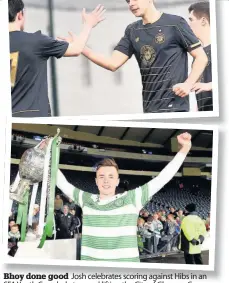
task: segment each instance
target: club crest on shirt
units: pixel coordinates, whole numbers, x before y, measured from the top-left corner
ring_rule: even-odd
[[[147,66],[153,63],[156,57],[156,53],[154,48],[152,46],[148,45],[144,45],[141,49],[140,51],[141,57],[142,62],[144,66]]]
[[[157,44],[161,44],[165,42],[165,35],[161,32],[159,32],[155,37],[155,41]]]
[[[115,201],[115,205],[116,207],[120,207],[124,205],[124,200],[121,198],[120,198]]]

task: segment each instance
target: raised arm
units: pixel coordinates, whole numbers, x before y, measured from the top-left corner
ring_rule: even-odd
[[[57,175],[57,184],[56,184],[59,189],[69,198],[73,200],[74,200],[74,193],[75,187],[67,181],[64,175],[63,174],[60,170],[58,170]]]
[[[87,47],[83,50],[83,55],[89,59],[91,61],[101,67],[111,71],[114,72],[127,62],[129,58],[133,55],[134,51],[131,39],[131,28],[132,27],[128,26],[125,31],[125,33],[115,48],[111,56],[107,57],[101,54],[95,52],[91,49]]]
[[[169,164],[162,170],[158,176],[153,179],[143,186],[136,189],[135,192],[135,202],[138,209],[140,210],[152,197],[155,194],[169,182],[174,176],[177,172],[184,161],[191,147],[191,135],[188,133],[184,133],[176,137],[178,141],[178,142],[181,146],[180,150]]]

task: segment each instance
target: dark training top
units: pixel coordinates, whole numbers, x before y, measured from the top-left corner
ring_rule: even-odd
[[[198,111],[213,111],[213,101],[212,97],[213,97],[212,91],[205,91],[207,92],[202,92],[198,94],[196,94],[197,103],[198,107]],[[207,45],[209,46],[204,47],[205,52],[208,58],[208,63],[201,77],[200,82],[205,83],[213,82],[212,81],[212,73],[211,54],[211,45]]]
[[[187,53],[201,46],[200,42],[195,36],[186,21],[182,18],[178,16],[163,13],[159,20],[152,24],[143,24],[142,20],[130,24],[126,29],[125,34],[118,44],[115,49],[130,57],[134,54],[139,64],[142,80],[143,89],[142,93],[143,97],[143,108],[145,113],[162,112],[170,112],[189,111],[189,99],[187,95],[184,99],[175,95],[172,89],[175,84],[185,82],[188,76],[188,58]]]
[[[21,31],[10,32],[10,53],[11,75],[11,86],[12,108],[12,115],[15,117],[46,117],[51,115],[51,111],[48,96],[47,71],[47,60],[52,56],[60,58],[64,55],[68,47],[68,43],[59,41],[44,35],[40,31],[33,33],[28,33]]]

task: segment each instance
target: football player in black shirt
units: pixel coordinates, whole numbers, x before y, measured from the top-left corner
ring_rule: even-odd
[[[210,6],[209,2],[200,2],[193,4],[189,7],[189,17],[190,25],[194,33],[198,38],[200,40],[208,58],[208,63],[201,77],[199,82],[194,85],[193,89],[196,93],[196,98],[198,107],[198,111],[213,111],[212,88],[212,75],[211,52],[211,41],[210,18]]]
[[[193,33],[187,22],[181,17],[160,12],[155,8],[153,0],[126,0],[130,10],[135,16],[141,19],[127,26],[124,36],[117,45],[111,57],[107,58],[86,47],[83,52],[84,55],[96,64],[111,71],[115,71],[128,61],[133,54],[136,58],[140,69],[142,80],[142,85],[143,109],[145,113],[166,112],[178,112],[189,111],[189,94],[193,86],[198,80],[203,72],[208,61],[205,53],[199,41]],[[195,60],[191,72],[188,76],[188,52]]]
[[[73,56],[79,56],[81,53],[87,41],[93,27],[103,20],[104,7],[100,5],[91,13],[88,15],[84,9],[82,13],[83,23],[83,28],[79,36],[72,35],[73,41],[69,43],[62,41],[56,40],[43,34],[39,31],[32,33],[24,32],[24,23],[25,19],[24,10],[24,4],[22,0],[8,0],[10,49],[11,77],[12,116],[17,117],[46,117],[50,115],[50,108],[48,96],[47,75],[47,60],[52,56],[57,58]]]

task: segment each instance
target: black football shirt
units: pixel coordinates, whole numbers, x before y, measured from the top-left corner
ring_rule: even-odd
[[[175,95],[172,89],[175,84],[185,82],[188,76],[188,52],[200,47],[200,43],[185,20],[181,17],[163,13],[158,21],[152,24],[145,24],[140,20],[129,25],[126,29],[125,34],[118,44],[115,49],[125,54],[130,58],[134,54],[137,60],[139,66],[142,79],[142,87],[143,107],[144,113],[167,112],[178,112],[189,111],[189,96],[182,98]]]
[[[47,69],[47,62],[50,57],[53,56],[60,59],[65,53],[68,47],[68,43],[63,41],[58,41],[50,37],[43,35],[40,31],[33,33],[29,33],[21,31],[14,31],[9,33],[10,41],[10,53],[11,75],[11,87],[12,109],[12,117],[46,117],[51,115],[50,106],[48,96]]]
[[[198,111],[213,111],[213,95],[212,91],[205,91],[207,92],[202,92],[198,94],[196,94],[197,103],[198,107]],[[213,82],[212,81],[212,73],[211,54],[211,45],[207,45],[209,46],[204,47],[205,52],[208,58],[208,63],[201,77],[200,82],[205,83]]]

